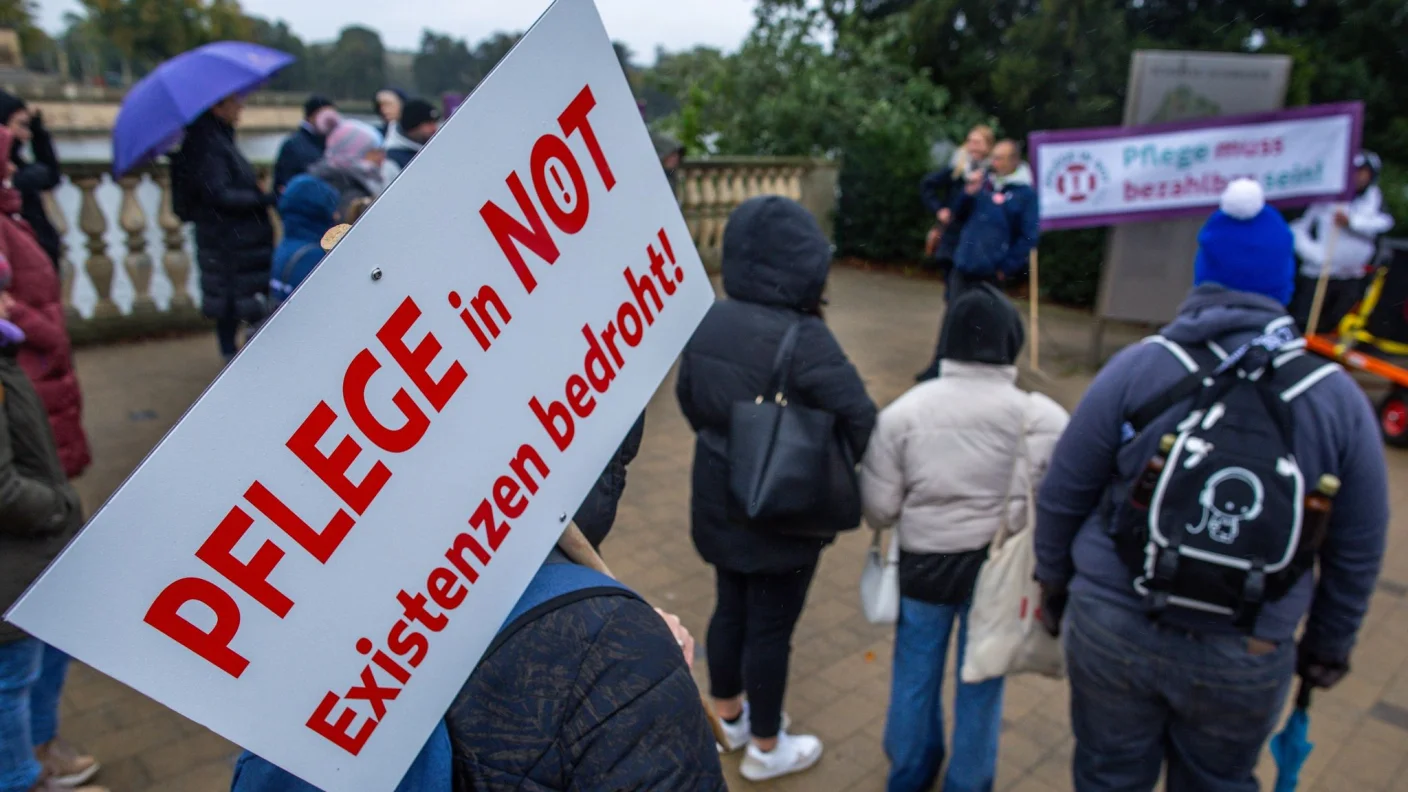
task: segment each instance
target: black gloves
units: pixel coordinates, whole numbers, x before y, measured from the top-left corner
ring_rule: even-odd
[[[1303,643],[1298,646],[1297,667],[1297,674],[1305,680],[1310,686],[1327,689],[1333,687],[1346,676],[1350,668],[1348,658],[1330,658],[1307,647]]]
[[[1041,590],[1041,599],[1038,616],[1044,629],[1053,637],[1059,637],[1062,619],[1069,597],[1068,591],[1065,585],[1055,586],[1039,582]]]

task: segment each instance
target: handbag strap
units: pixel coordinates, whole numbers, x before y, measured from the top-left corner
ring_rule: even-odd
[[[777,349],[767,387],[758,398],[759,403],[771,397],[779,404],[785,403],[790,382],[790,373],[801,321],[794,321],[784,334]]]
[[[1001,506],[1001,518],[999,530],[992,543],[993,550],[999,549],[1013,533],[1011,523],[1011,490],[1017,479],[1018,470],[1024,467],[1027,473],[1026,494],[1028,520],[1032,519],[1034,499],[1027,436],[1029,428],[1029,414],[1024,403],[1022,422],[1018,440],[1018,446]]]
[[[901,548],[897,526],[884,557],[887,566],[893,566],[899,564]],[[872,534],[871,548],[879,556],[881,548],[883,529],[873,527]]]

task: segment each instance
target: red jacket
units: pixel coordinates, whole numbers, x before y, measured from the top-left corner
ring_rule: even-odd
[[[35,387],[45,407],[66,475],[72,478],[83,472],[91,462],[89,446],[81,421],[82,401],[63,311],[60,282],[55,268],[27,223],[17,218],[21,202],[19,192],[6,185],[0,187],[0,252],[12,265],[13,279],[9,290],[15,302],[10,319],[26,333],[26,339],[19,349],[18,362]],[[8,143],[3,143],[0,149],[8,150]]]

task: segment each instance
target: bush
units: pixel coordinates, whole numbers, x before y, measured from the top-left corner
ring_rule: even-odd
[[[1083,308],[1093,306],[1098,296],[1103,260],[1105,253],[1108,229],[1097,228],[1045,233],[1040,240],[1040,286],[1044,296],[1057,303]]]

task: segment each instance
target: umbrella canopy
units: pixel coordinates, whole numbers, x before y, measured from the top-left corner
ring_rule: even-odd
[[[1313,749],[1313,745],[1308,738],[1309,721],[1308,710],[1310,700],[1311,686],[1303,679],[1297,695],[1296,706],[1282,730],[1271,739],[1270,750],[1277,766],[1277,779],[1273,792],[1296,792],[1302,767]]]
[[[150,158],[162,154],[178,140],[185,127],[226,96],[250,90],[293,62],[296,58],[284,52],[245,42],[226,41],[205,45],[168,60],[135,85],[124,98],[113,129],[114,173],[120,175]]]

